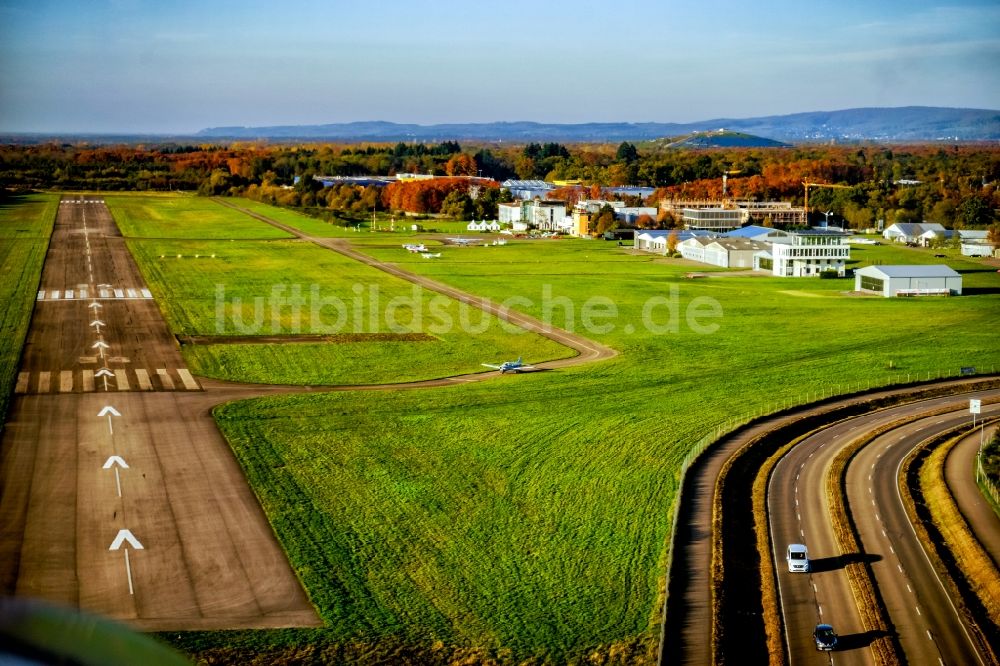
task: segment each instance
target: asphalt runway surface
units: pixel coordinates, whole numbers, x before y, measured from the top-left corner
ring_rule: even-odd
[[[210,396],[189,372],[106,206],[92,198],[86,203],[63,199],[56,221],[0,451],[0,578],[3,594],[36,597],[85,609],[150,630],[318,626],[318,617],[295,576],[237,462],[210,415],[210,407],[228,398],[223,392]]]
[[[956,665],[981,663],[962,622],[924,552],[905,511],[896,481],[902,459],[923,441],[968,421],[968,397],[992,398],[1000,395],[1000,391],[981,391],[977,393],[920,401],[852,418],[823,429],[796,445],[776,466],[769,485],[768,509],[790,664],[874,664],[869,646],[875,637],[864,630],[844,567],[848,561],[868,561],[908,664]],[[845,478],[849,509],[859,532],[861,553],[840,553],[829,513],[827,490],[830,465],[840,450],[862,435],[901,419],[913,419],[873,439],[849,463]],[[787,544],[798,542],[809,547],[812,573],[788,573],[783,557]],[[818,622],[831,623],[842,637],[837,652],[817,653],[810,633]],[[922,416],[944,407],[951,408],[948,414]],[[1000,411],[1000,407],[986,406],[985,410]]]

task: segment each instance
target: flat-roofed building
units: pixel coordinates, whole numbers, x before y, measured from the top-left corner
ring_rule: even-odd
[[[847,235],[843,231],[832,229],[813,229],[791,232],[788,237],[774,239],[770,252],[772,256],[772,274],[779,277],[794,277],[817,276],[824,271],[834,271],[842,277],[845,272],[845,266],[850,257],[850,246],[847,242]]]
[[[720,208],[684,208],[682,218],[685,228],[690,229],[701,229],[720,232],[732,230],[742,226],[743,216],[743,211],[738,209]]]

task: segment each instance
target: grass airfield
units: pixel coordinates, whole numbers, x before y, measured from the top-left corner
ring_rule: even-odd
[[[402,242],[441,240],[421,235],[330,230],[375,257],[495,300],[519,297],[513,306],[614,347],[621,354],[608,362],[443,389],[278,396],[222,405],[215,414],[327,628],[320,630],[171,634],[170,641],[204,659],[294,661],[305,654],[359,664],[408,658],[435,663],[465,658],[562,663],[590,659],[652,664],[658,633],[666,549],[681,459],[704,434],[747,414],[809,399],[808,395],[957,372],[961,366],[1000,367],[1000,275],[982,263],[949,256],[946,263],[964,273],[968,297],[895,300],[847,295],[854,281],[757,277],[686,279],[691,263],[642,254],[601,241],[567,240],[510,241],[505,247],[441,247],[442,258],[428,261],[401,249]],[[266,296],[274,282],[319,285],[346,298],[354,284],[379,284],[386,294],[398,295],[389,277],[278,232],[274,228],[216,205],[206,222],[185,206],[204,207],[206,200],[181,196],[162,209],[158,198],[130,203],[130,245],[175,334],[236,334],[232,319],[217,318],[215,284],[246,301]],[[436,341],[311,345],[252,345],[226,350],[185,352],[194,370],[240,380],[256,377],[291,383],[364,383],[476,370],[482,361],[553,358],[566,351],[537,336],[509,334],[491,326],[483,334],[441,333]],[[851,254],[860,263],[938,263],[931,250],[859,246]],[[319,223],[291,212],[246,205],[302,229]],[[278,309],[277,332],[296,333],[291,311]],[[122,205],[107,197],[117,220]]]

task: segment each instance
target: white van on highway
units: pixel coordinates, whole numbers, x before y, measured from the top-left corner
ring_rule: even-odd
[[[809,572],[809,565],[808,552],[806,546],[802,544],[791,544],[787,546],[786,559],[789,572]]]

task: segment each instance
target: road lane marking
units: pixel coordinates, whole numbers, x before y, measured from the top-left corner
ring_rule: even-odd
[[[931,633],[929,629],[925,631],[926,632],[929,639],[933,641],[933,638]]]
[[[922,613],[920,610],[919,606],[915,606],[915,610],[917,611],[918,615],[922,615]]]
[[[895,554],[895,552],[893,547],[890,543],[889,546],[889,548],[892,553]]]
[[[909,584],[907,582],[906,586],[909,592],[912,593],[913,591]]]
[[[904,572],[900,564],[897,564],[897,567],[900,573]]]

